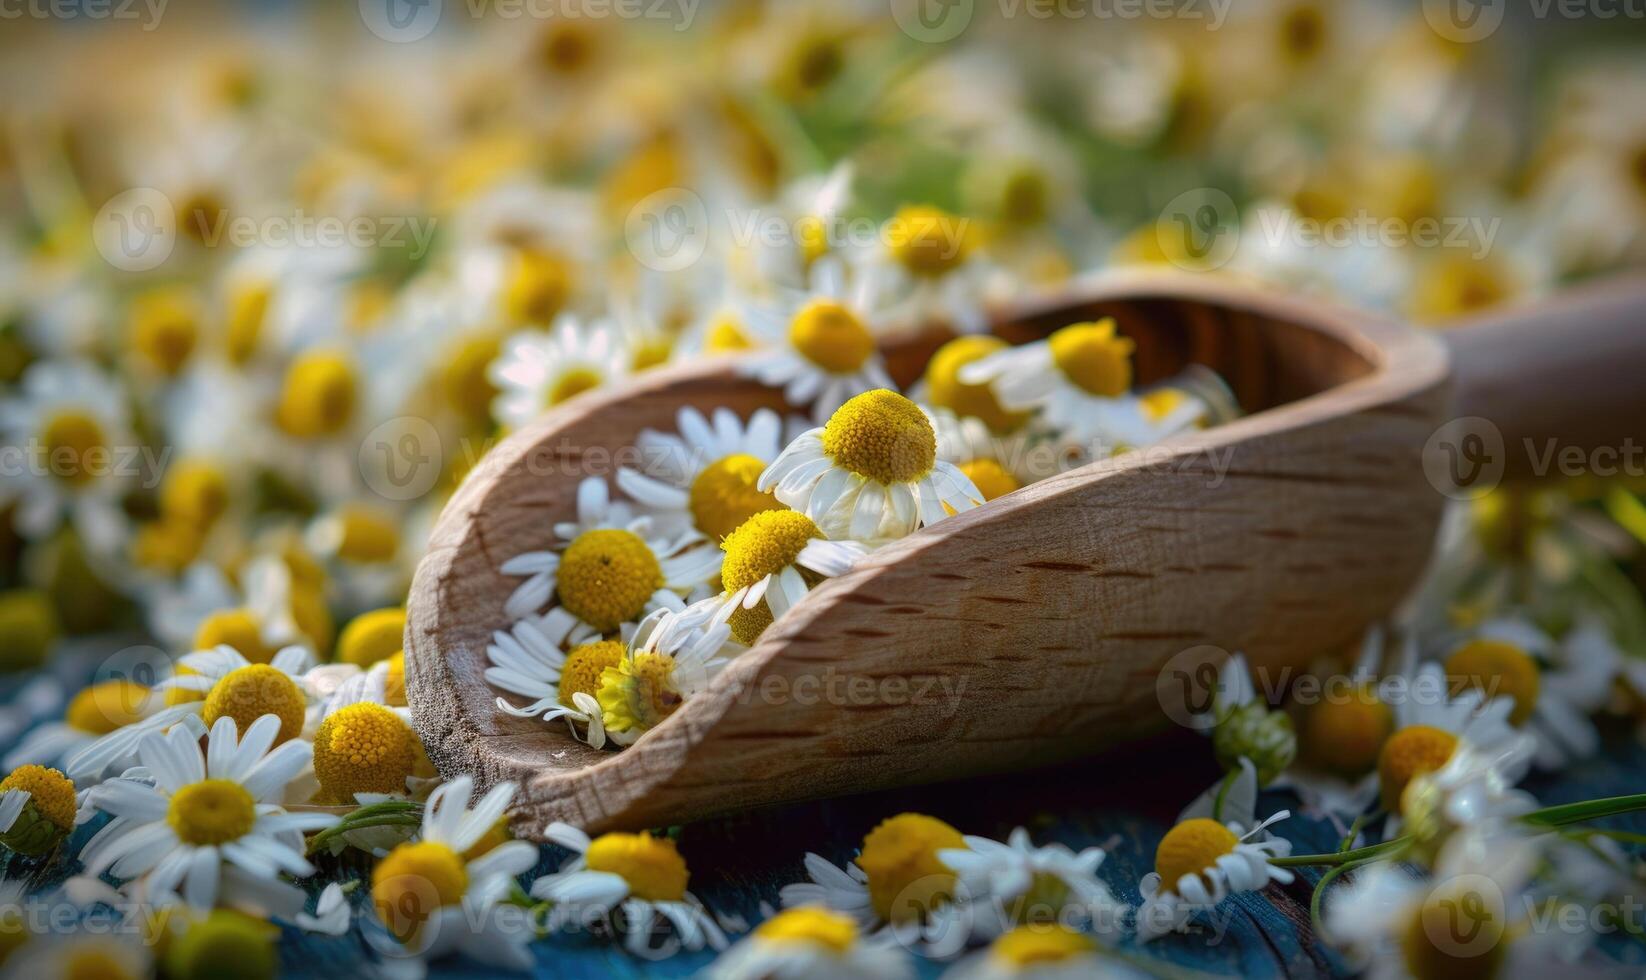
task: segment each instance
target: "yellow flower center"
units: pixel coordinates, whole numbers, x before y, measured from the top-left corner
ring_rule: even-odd
[[[336,658],[343,662],[366,668],[402,650],[406,619],[405,607],[395,606],[366,612],[350,621],[339,637],[336,649]]]
[[[565,258],[553,252],[537,249],[527,249],[518,252],[506,285],[503,299],[505,311],[514,322],[547,324],[562,310],[568,297],[573,277],[570,264]]]
[[[1372,684],[1357,684],[1346,698],[1323,699],[1305,710],[1298,742],[1305,760],[1310,766],[1349,777],[1364,775],[1376,765],[1380,751],[1394,724],[1392,712],[1379,699]]]
[[[389,658],[387,669],[384,676],[384,699],[391,706],[404,707],[408,705],[405,686],[404,653],[398,652]]]
[[[1312,3],[1304,3],[1293,7],[1282,16],[1280,23],[1281,48],[1295,64],[1310,61],[1324,46],[1328,33],[1328,27],[1323,12]]]
[[[142,524],[135,529],[131,545],[131,559],[137,566],[169,575],[178,574],[192,564],[199,554],[203,543],[203,530],[190,523],[162,518]]]
[[[1102,397],[1117,397],[1127,392],[1132,384],[1132,356],[1136,344],[1128,338],[1117,336],[1115,322],[1111,317],[1094,323],[1079,323],[1061,329],[1050,336],[1049,343],[1054,364],[1074,384],[1091,395]]]
[[[957,338],[946,343],[933,356],[927,367],[924,378],[930,403],[936,407],[945,408],[960,416],[972,416],[982,420],[994,433],[1005,433],[1019,428],[1028,418],[1027,413],[1011,413],[1002,408],[988,384],[965,384],[959,380],[959,373],[964,366],[1003,349],[1008,345],[998,337],[982,335]]]
[[[1001,186],[998,207],[1002,219],[1008,223],[1020,226],[1035,226],[1045,221],[1050,213],[1051,190],[1043,172],[1028,166],[1018,166],[1005,176]]]
[[[596,529],[580,534],[563,553],[558,572],[558,593],[562,605],[580,619],[603,633],[615,630],[621,623],[638,619],[650,597],[665,585],[660,564],[644,540],[630,531],[618,529]]]
[[[1201,875],[1204,882],[1204,871],[1215,866],[1218,858],[1233,852],[1239,841],[1238,837],[1222,823],[1208,818],[1195,818],[1176,824],[1164,837],[1157,848],[1155,869],[1161,878],[1161,889],[1165,892],[1175,892],[1178,882],[1187,874]]]
[[[901,207],[888,222],[885,229],[886,242],[894,259],[912,273],[925,276],[936,276],[951,271],[969,258],[973,243],[969,230],[969,221],[932,206],[917,205]]]
[[[847,953],[856,943],[858,932],[855,922],[848,916],[818,906],[804,906],[784,910],[761,924],[754,933],[760,941],[774,944],[822,947],[837,955]]]
[[[199,244],[213,248],[220,240],[217,235],[226,216],[227,208],[218,192],[211,187],[199,187],[187,193],[175,209],[178,230]]]
[[[653,838],[650,834],[609,833],[592,840],[585,855],[587,866],[590,870],[615,874],[623,878],[633,896],[648,901],[680,901],[684,897],[690,873],[672,838]]]
[[[244,364],[256,351],[272,295],[272,286],[265,282],[249,282],[234,289],[230,296],[225,339],[228,356],[234,364]]]
[[[989,947],[989,957],[1001,964],[1015,970],[1022,970],[1048,964],[1057,964],[1093,954],[1096,950],[1096,942],[1089,937],[1066,927],[1057,925],[1047,926],[1034,925],[1017,927],[1001,936]]]
[[[272,714],[279,718],[282,725],[276,737],[276,745],[301,735],[305,719],[306,699],[293,679],[273,666],[265,664],[253,664],[232,671],[217,681],[206,696],[201,717],[209,728],[221,717],[233,717],[239,732],[244,733],[261,715]]]
[[[49,595],[40,589],[17,589],[0,592],[0,669],[9,670],[33,669],[44,663],[61,631],[59,618]]]
[[[188,922],[182,934],[173,938],[163,933],[159,942],[166,944],[163,974],[172,980],[202,980],[215,977],[274,978],[278,973],[278,953],[276,947],[280,929],[272,923],[235,910],[223,908]],[[180,922],[188,915],[174,906],[160,911],[161,928],[170,928],[163,923],[173,918]]]
[[[14,789],[30,793],[30,804],[56,827],[66,830],[73,827],[77,808],[74,784],[59,770],[30,764],[18,767],[0,782],[0,794]]]
[[[231,608],[217,611],[208,615],[197,628],[193,641],[194,650],[209,650],[221,645],[230,646],[252,663],[267,663],[275,652],[263,639],[261,623],[250,610],[243,608]]]
[[[142,719],[150,696],[149,689],[141,684],[123,680],[111,680],[82,689],[70,702],[65,713],[65,722],[77,731],[93,735],[104,735]]]
[[[461,903],[469,884],[466,866],[461,857],[445,844],[430,841],[399,845],[378,863],[372,873],[372,898],[380,918],[391,933],[405,943],[415,938],[425,922],[442,908]]]
[[[832,300],[818,299],[809,302],[794,315],[788,333],[790,344],[805,358],[829,373],[848,374],[858,372],[875,351],[874,338],[862,320],[846,306]]]
[[[1379,755],[1378,766],[1381,796],[1385,808],[1393,812],[1398,810],[1402,794],[1412,778],[1420,773],[1438,770],[1450,759],[1458,744],[1458,738],[1449,732],[1429,726],[1413,725],[1398,730],[1386,740]]]
[[[822,436],[822,450],[838,464],[858,475],[882,484],[910,483],[928,474],[936,462],[936,434],[928,418],[914,402],[888,389],[876,389],[856,396],[846,402],[828,420]]]
[[[340,708],[321,723],[314,741],[313,766],[321,787],[321,799],[333,805],[351,804],[358,793],[400,793],[406,791],[406,781],[413,773],[417,758],[415,733],[394,711],[367,701]]]
[[[400,528],[386,513],[360,506],[346,506],[332,516],[334,540],[332,547],[337,557],[350,562],[366,564],[391,561],[400,549]]]
[[[689,491],[689,506],[696,528],[714,541],[722,540],[756,513],[778,509],[783,506],[772,493],[758,490],[756,484],[766,464],[756,457],[748,454],[732,454],[709,464],[694,478]]]
[[[1500,974],[1512,938],[1506,927],[1500,894],[1485,894],[1476,875],[1438,885],[1412,913],[1401,937],[1401,955],[1407,972],[1416,980],[1490,980]]]
[[[547,392],[545,407],[553,407],[561,404],[580,394],[599,388],[604,382],[603,376],[594,369],[586,367],[572,367],[562,372]]]
[[[590,63],[597,52],[598,44],[596,40],[583,25],[567,21],[556,21],[543,31],[536,45],[536,52],[539,63],[553,73],[561,75],[573,75]]]
[[[709,353],[726,353],[749,350],[753,345],[736,319],[730,315],[724,315],[715,319],[708,330],[704,343],[705,350]]]
[[[107,434],[97,420],[88,413],[70,409],[52,416],[43,428],[41,440],[46,452],[46,463],[52,475],[70,486],[82,486],[95,478],[100,467],[113,463],[108,456]]]
[[[577,646],[568,654],[558,684],[560,705],[574,708],[573,695],[583,693],[594,696],[600,688],[602,675],[607,669],[619,667],[625,652],[622,642],[614,640],[604,640]]]
[[[130,336],[131,349],[165,375],[176,375],[196,347],[199,331],[199,312],[194,303],[187,295],[172,289],[162,289],[137,297],[133,303]]]
[[[1452,653],[1445,664],[1450,690],[1454,697],[1471,688],[1480,691],[1489,699],[1508,697],[1514,699],[1514,707],[1509,716],[1510,723],[1519,727],[1531,716],[1539,697],[1541,676],[1537,663],[1527,652],[1512,644],[1497,640],[1482,638],[1467,642]]]
[[[162,515],[169,520],[203,529],[212,525],[225,511],[229,502],[229,487],[227,475],[222,468],[209,461],[198,459],[186,459],[179,462],[168,470],[160,491],[160,507]]]
[[[214,846],[237,840],[251,831],[257,817],[255,799],[239,783],[224,779],[206,779],[183,787],[174,794],[168,808],[167,821],[182,842],[196,846]]]
[[[1507,273],[1492,259],[1463,256],[1452,256],[1431,264],[1420,276],[1413,302],[1413,312],[1417,318],[1427,321],[1445,320],[1498,305],[1509,299],[1515,291]]]
[[[986,502],[1021,488],[1021,483],[997,461],[989,458],[979,458],[960,464],[959,469],[974,483]]]
[[[872,906],[882,921],[903,922],[922,918],[928,911],[951,901],[955,875],[938,857],[939,850],[965,848],[964,840],[958,831],[944,822],[922,814],[903,813],[881,822],[865,838],[856,864],[865,873]]]
[[[683,701],[673,682],[673,657],[654,653],[639,653],[602,672],[596,698],[602,709],[602,720],[607,728],[620,732],[642,732],[650,729],[674,712]]]
[[[1151,421],[1157,423],[1184,405],[1188,398],[1186,392],[1173,388],[1157,388],[1142,395],[1140,399],[1145,416]]]
[[[440,387],[446,401],[465,421],[479,426],[490,419],[490,406],[498,390],[487,375],[488,367],[500,354],[502,339],[497,333],[463,338],[448,353],[440,370]]]
[[[109,951],[98,948],[83,948],[67,953],[61,968],[61,980],[138,980],[120,959]]]
[[[726,537],[722,544],[725,555],[722,567],[722,583],[727,592],[740,591],[794,563],[810,539],[823,537],[817,525],[805,515],[795,511],[780,509],[756,513]]]
[[[312,351],[296,358],[286,372],[275,418],[284,430],[295,436],[306,438],[333,435],[342,430],[353,418],[359,397],[359,378],[354,364],[345,353],[331,351]]]
[[[796,240],[800,246],[804,264],[808,268],[820,258],[827,254],[830,249],[828,226],[822,217],[815,215],[806,215],[797,220],[795,227]]]

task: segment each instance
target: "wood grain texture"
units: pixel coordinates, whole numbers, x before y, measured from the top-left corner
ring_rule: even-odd
[[[1138,344],[1139,381],[1151,382],[1196,361],[1221,372],[1252,416],[1044,480],[876,551],[849,574],[821,585],[724,671],[709,689],[620,754],[590,750],[562,728],[501,714],[483,677],[485,645],[517,580],[496,571],[509,556],[551,545],[553,522],[571,515],[578,480],[604,474],[643,427],[671,430],[678,407],[781,408],[780,393],[738,378],[728,362],[698,363],[647,375],[621,392],[584,396],[501,443],[449,502],[412,587],[406,642],[409,693],[416,722],[440,770],[522,783],[515,830],[531,836],[558,818],[595,831],[671,824],[763,804],[1017,769],[1087,755],[1159,728],[1167,721],[1154,692],[1162,663],[1200,644],[1245,651],[1259,664],[1296,666],[1351,637],[1401,599],[1426,560],[1443,498],[1424,480],[1419,453],[1447,405],[1447,356],[1436,342],[1394,325],[1229,285],[1154,276],[1090,284],[1064,296],[1027,304],[1004,319],[999,332],[1020,341],[1077,320],[1111,313]],[[908,382],[941,338],[927,335],[887,352],[895,375]]]

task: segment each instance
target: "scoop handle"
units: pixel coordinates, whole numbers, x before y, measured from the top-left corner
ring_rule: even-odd
[[[1456,416],[1486,419],[1501,435],[1505,478],[1520,479],[1585,473],[1600,476],[1637,474],[1646,463],[1646,275],[1632,275],[1574,288],[1546,301],[1467,320],[1442,334],[1451,354],[1456,391]]]

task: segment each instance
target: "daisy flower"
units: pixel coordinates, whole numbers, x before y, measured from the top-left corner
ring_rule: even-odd
[[[1138,885],[1144,901],[1136,916],[1138,939],[1145,942],[1172,931],[1185,931],[1194,913],[1213,908],[1233,892],[1262,890],[1272,881],[1284,884],[1294,880],[1291,872],[1270,863],[1273,858],[1290,854],[1291,842],[1267,834],[1266,827],[1289,816],[1286,810],[1256,822],[1254,810],[1257,793],[1256,769],[1244,759],[1241,770],[1226,784],[1220,781],[1184,810],[1156,848],[1155,870],[1144,876]]]
[[[1589,716],[1607,705],[1624,658],[1603,624],[1590,618],[1573,628],[1563,642],[1556,641],[1524,617],[1510,616],[1487,621],[1475,630],[1471,638],[1453,647],[1443,664],[1454,694],[1471,688],[1492,699],[1512,700],[1508,722],[1537,736],[1536,764],[1540,769],[1553,770],[1593,754],[1599,747],[1599,733]]]
[[[219,566],[210,562],[196,562],[187,568],[176,586],[158,592],[149,607],[148,621],[151,629],[175,651],[208,649],[226,643],[253,660],[266,661],[276,651],[303,640],[316,643],[321,638],[308,636],[299,624],[293,607],[302,600],[295,594],[292,572],[279,555],[265,554],[252,559],[239,573],[245,588],[237,588]]]
[[[813,420],[821,422],[854,395],[879,388],[895,388],[876,345],[880,319],[874,277],[860,274],[849,288],[845,265],[829,256],[819,260],[811,272],[811,291],[788,316],[785,326],[759,319],[751,324],[765,339],[766,347],[742,361],[739,371],[769,387],[782,387],[787,403],[797,407],[811,404]]]
[[[1134,341],[1117,334],[1113,318],[1065,326],[1043,341],[1010,348],[983,357],[960,368],[959,379],[967,384],[988,384],[1002,406],[1012,412],[1033,411],[1063,439],[1079,447],[1089,458],[1102,458],[1122,449],[1148,446],[1194,425],[1208,410],[1198,398],[1177,389],[1160,389],[1174,395],[1143,396],[1132,392]]]
[[[519,970],[530,968],[529,930],[508,927],[493,914],[498,903],[516,890],[516,878],[537,864],[538,848],[524,841],[508,841],[469,857],[507,811],[516,789],[514,783],[500,783],[484,795],[471,810],[468,806],[475,784],[466,774],[437,788],[428,800],[419,839],[394,848],[372,870],[371,897],[381,923],[400,946],[390,955],[412,955],[420,963],[458,952],[491,966]]]
[[[1061,843],[1035,848],[1025,827],[1014,829],[1005,843],[974,835],[964,836],[965,847],[939,851],[938,858],[956,873],[957,892],[977,916],[972,935],[987,938],[999,935],[1017,924],[1051,922],[1069,924],[1071,915],[1103,927],[1114,925],[1123,907],[1095,874],[1107,855],[1101,847],[1089,847],[1077,853]]]
[[[770,409],[757,409],[745,424],[731,411],[721,407],[712,414],[712,421],[694,408],[684,406],[677,415],[678,436],[644,428],[635,440],[644,461],[644,471],[622,468],[617,473],[617,485],[660,522],[673,517],[682,525],[692,527],[711,542],[719,542],[756,512],[782,507],[771,494],[756,487],[760,475],[778,456],[783,420]]]
[[[584,831],[556,821],[545,830],[546,839],[575,853],[555,872],[539,878],[531,887],[532,897],[554,903],[547,925],[551,932],[563,930],[568,924],[585,926],[610,920],[613,911],[622,910],[627,947],[636,954],[646,952],[660,919],[673,925],[682,946],[690,950],[727,947],[727,937],[708,910],[686,889],[689,871],[673,840],[644,833],[610,833],[591,839]]]
[[[940,323],[958,334],[981,334],[989,329],[989,303],[1006,289],[1010,279],[988,259],[980,245],[982,234],[973,221],[928,205],[905,205],[882,225],[879,247],[866,254],[861,275],[884,275],[889,292],[897,297],[896,322],[901,329],[917,329]]]
[[[145,980],[155,974],[154,954],[149,946],[132,938],[89,929],[28,939],[6,958],[7,975],[21,977],[96,977],[102,980]]]
[[[885,936],[863,937],[852,917],[816,906],[801,906],[781,911],[757,927],[750,936],[719,957],[703,974],[709,980],[760,980],[777,976],[788,980],[904,980],[915,975],[909,957]]]
[[[722,623],[685,627],[668,625],[673,614],[660,609],[641,623],[618,661],[600,671],[595,697],[604,729],[618,744],[627,744],[666,718],[690,698],[701,692],[727,660],[717,655],[726,649],[732,628]],[[595,726],[591,720],[591,744]]]
[[[1402,796],[1402,817],[1406,831],[1424,844],[1437,844],[1458,830],[1473,830],[1489,824],[1505,822],[1537,809],[1537,801],[1528,793],[1514,789],[1505,772],[1523,771],[1536,743],[1530,736],[1521,735],[1487,752],[1462,743],[1441,768],[1415,776]]]
[[[811,519],[829,537],[873,541],[897,539],[982,502],[982,494],[957,466],[937,457],[936,433],[929,418],[914,402],[890,390],[877,389],[853,397],[830,416],[826,425],[808,431],[793,441],[759,479],[759,489],[772,490],[780,501]]]
[[[1103,980],[1140,980],[1151,975],[1104,956],[1094,939],[1062,924],[1020,925],[1000,936],[986,949],[968,956],[942,975],[945,980],[1083,980],[1088,977]]]
[[[788,509],[758,512],[725,538],[720,547],[723,552],[721,575],[722,593],[691,604],[670,626],[687,627],[729,625],[732,637],[745,646],[752,645],[764,630],[824,579],[843,575],[869,548],[857,542],[827,540],[818,525],[805,515]]]
[[[488,368],[488,376],[499,390],[492,403],[495,420],[512,429],[518,429],[550,409],[582,393],[609,385],[631,373],[632,359],[619,340],[615,327],[605,320],[585,324],[570,313],[557,316],[547,332],[535,330],[518,333],[508,338],[498,359]]]
[[[56,765],[74,756],[100,738],[139,721],[163,705],[164,698],[144,685],[126,680],[109,680],[82,688],[69,702],[61,721],[44,723],[31,730],[4,758],[0,765],[9,770],[25,764]],[[103,772],[83,774],[83,780],[94,782]],[[130,761],[128,757],[116,760],[116,764]]]
[[[533,699],[522,707],[500,697],[496,699],[498,709],[508,714],[545,720],[565,719],[575,737],[579,724],[586,730],[585,740],[598,749],[607,740],[597,695],[604,670],[618,666],[625,657],[627,640],[607,640],[590,630],[564,609],[556,606],[541,617],[529,616],[506,631],[495,631],[486,652],[490,665],[483,674],[488,683],[505,691]]]
[[[957,876],[942,856],[945,852],[966,848],[966,839],[951,826],[932,817],[915,813],[903,813],[880,822],[864,839],[857,857],[843,870],[815,853],[806,853],[804,862],[810,881],[784,886],[780,894],[784,908],[821,906],[852,917],[862,929],[883,927],[901,946],[920,946],[937,959],[950,956],[962,949],[970,938],[971,915],[956,903]]]
[[[1332,675],[1322,681],[1315,701],[1296,707],[1298,759],[1271,785],[1291,790],[1299,796],[1305,812],[1325,815],[1343,830],[1342,819],[1358,817],[1378,798],[1376,768],[1381,747],[1395,727],[1394,711],[1383,699],[1375,674],[1383,655],[1384,637],[1382,629],[1371,629],[1364,638],[1358,658],[1347,673]]]
[[[313,768],[319,789],[313,801],[323,805],[350,805],[362,796],[408,796],[418,781],[433,776],[420,739],[410,723],[410,712],[361,698],[344,703],[345,699],[333,698],[313,738]],[[363,694],[362,690],[354,687],[350,693]]]
[[[984,501],[996,499],[1039,479],[1056,474],[1058,470],[1055,451],[1043,451],[1031,446],[1026,431],[997,436],[979,417],[959,416],[944,408],[928,408],[926,412],[936,434],[938,459],[951,463],[976,486]]]
[[[501,565],[503,574],[528,576],[505,603],[505,614],[515,621],[539,610],[551,597],[595,632],[610,633],[658,608],[677,609],[683,606],[682,598],[710,582],[720,570],[720,555],[714,548],[692,547],[701,541],[694,530],[672,539],[652,537],[651,519],[632,517],[628,505],[611,502],[605,480],[591,476],[578,485],[575,522],[556,523],[554,533],[567,544],[559,551],[524,552]]]
[[[1391,814],[1386,834],[1391,836],[1398,832],[1402,795],[1414,776],[1442,768],[1462,743],[1487,753],[1498,750],[1517,738],[1507,719],[1514,705],[1511,699],[1486,700],[1478,690],[1466,689],[1451,697],[1449,683],[1440,666],[1429,662],[1413,672],[1402,671],[1382,680],[1377,699],[1392,708],[1391,732],[1379,748],[1376,775],[1381,806]],[[1523,764],[1503,772],[1513,784],[1526,774]]]
[[[138,445],[131,429],[123,386],[86,361],[43,361],[28,367],[11,398],[0,400],[0,426],[6,446],[18,447],[19,458],[0,475],[0,506],[11,506],[13,526],[21,536],[33,540],[52,534],[66,517],[94,553],[113,554],[125,539],[128,522],[119,504],[136,472],[125,472]]]
[[[1539,861],[1538,846],[1529,839],[1496,833],[1463,833],[1448,841],[1441,851],[1431,879],[1420,878],[1399,863],[1379,862],[1357,871],[1350,883],[1334,891],[1325,903],[1325,931],[1329,941],[1348,950],[1352,964],[1372,980],[1426,980],[1473,975],[1512,978],[1545,977],[1560,969],[1570,973],[1578,964],[1556,962],[1553,954],[1564,944],[1559,929],[1526,928],[1525,910],[1536,906],[1523,893]]]
[[[303,833],[331,826],[337,817],[319,813],[288,813],[278,805],[290,782],[310,763],[312,748],[298,739],[275,745],[283,727],[281,718],[265,715],[249,725],[241,739],[234,717],[221,717],[209,728],[205,753],[193,732],[185,727],[144,734],[137,755],[145,776],[124,776],[101,784],[91,793],[89,805],[114,817],[83,849],[80,856],[90,876],[107,871],[118,879],[142,879],[149,894],[177,891],[192,910],[203,912],[219,904],[234,906],[244,877],[276,883],[281,872],[301,877],[314,873],[303,853]]]
[[[25,856],[36,857],[49,852],[68,836],[79,821],[79,800],[74,783],[60,771],[36,765],[25,765],[15,769],[0,782],[0,843]]]
[[[306,675],[313,667],[313,656],[303,647],[289,647],[279,652],[269,664],[252,663],[232,647],[223,644],[213,649],[197,651],[178,659],[176,674],[155,685],[155,691],[164,695],[164,705],[92,742],[67,761],[71,775],[100,773],[137,751],[148,734],[187,729],[201,734],[225,717],[246,728],[265,715],[275,717],[279,743],[301,738],[312,719],[313,691]]]

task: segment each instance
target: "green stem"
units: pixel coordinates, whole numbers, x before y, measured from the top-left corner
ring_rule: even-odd
[[[1402,849],[1411,842],[1410,837],[1403,836],[1392,840],[1351,850],[1342,851],[1326,854],[1298,855],[1274,858],[1270,862],[1273,866],[1282,867],[1329,866],[1334,867],[1351,865],[1382,857],[1387,854]]]

